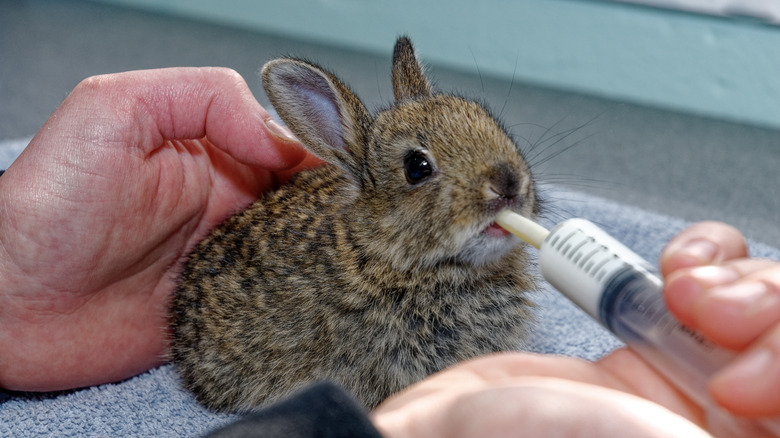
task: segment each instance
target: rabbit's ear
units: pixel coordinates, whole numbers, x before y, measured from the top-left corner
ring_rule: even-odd
[[[395,100],[400,101],[406,99],[412,99],[430,96],[433,94],[432,87],[424,74],[424,70],[417,57],[411,42],[407,37],[400,37],[396,42],[393,55],[392,78]]]
[[[301,60],[283,58],[270,61],[264,65],[261,74],[264,87],[272,104],[282,119],[299,139],[316,155],[326,161],[341,167],[352,176],[360,178],[360,165],[363,161],[366,138],[371,119],[364,105],[340,80],[320,67]]]

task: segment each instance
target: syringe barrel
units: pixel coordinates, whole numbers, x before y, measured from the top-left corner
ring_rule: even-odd
[[[687,395],[717,418],[717,424],[731,428],[722,436],[754,436],[740,434],[758,430],[763,427],[780,437],[780,421],[771,420],[763,421],[760,426],[753,422],[728,418],[726,412],[717,408],[708,395],[707,383],[711,376],[734,358],[734,353],[721,348],[679,323],[668,311],[664,301],[662,280],[649,263],[589,221],[582,219],[571,219],[556,226],[540,247],[539,258],[540,271],[547,281],[611,331]]]
[[[638,270],[628,265],[612,275],[606,285],[600,308],[600,320],[619,338],[670,379],[676,385],[703,407],[710,403],[707,388],[707,383],[711,377],[734,357],[734,353],[721,348],[681,324],[670,314],[665,305],[662,282],[657,276],[650,272]]]

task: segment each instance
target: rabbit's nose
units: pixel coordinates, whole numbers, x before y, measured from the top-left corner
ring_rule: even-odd
[[[518,196],[520,189],[520,178],[515,169],[509,163],[503,162],[492,167],[490,173],[488,183],[488,190],[498,198],[504,198],[510,200]]]
[[[517,208],[522,206],[525,200],[521,193],[522,180],[515,169],[509,163],[502,163],[492,167],[487,181],[485,182],[484,191],[486,198],[491,203],[491,208],[497,211],[507,207],[512,208]]]

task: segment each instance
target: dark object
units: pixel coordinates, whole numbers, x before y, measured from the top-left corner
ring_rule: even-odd
[[[322,381],[285,400],[254,413],[249,414],[237,421],[208,434],[208,438],[250,438],[254,437],[273,438],[277,437],[292,438],[317,438],[341,437],[380,438],[381,436],[371,423],[365,410],[350,396],[343,389],[332,383]]]

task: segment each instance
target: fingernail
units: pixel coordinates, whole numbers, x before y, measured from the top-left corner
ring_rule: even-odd
[[[733,269],[720,266],[709,265],[694,268],[690,270],[690,276],[702,285],[708,288],[727,285],[734,282],[740,278],[739,273]]]
[[[711,241],[701,239],[697,239],[685,244],[679,251],[681,253],[694,258],[702,264],[712,262],[715,258],[718,252],[718,247]]]
[[[666,292],[670,298],[670,305],[679,317],[683,318],[690,317],[695,313],[694,309],[700,305],[700,300],[705,294],[709,294],[709,290],[714,287],[724,287],[731,284],[739,279],[738,273],[732,269],[724,267],[711,265],[706,265],[692,268],[688,271],[681,271],[679,275],[674,275],[667,279]]]
[[[285,141],[298,142],[297,138],[294,135],[288,128],[282,125],[271,117],[265,119],[265,124],[268,130],[275,136],[280,139]]]
[[[730,364],[725,367],[717,376],[718,380],[739,381],[750,381],[756,379],[764,379],[774,360],[771,350],[765,347],[761,347],[754,350],[746,352],[739,356]]]

